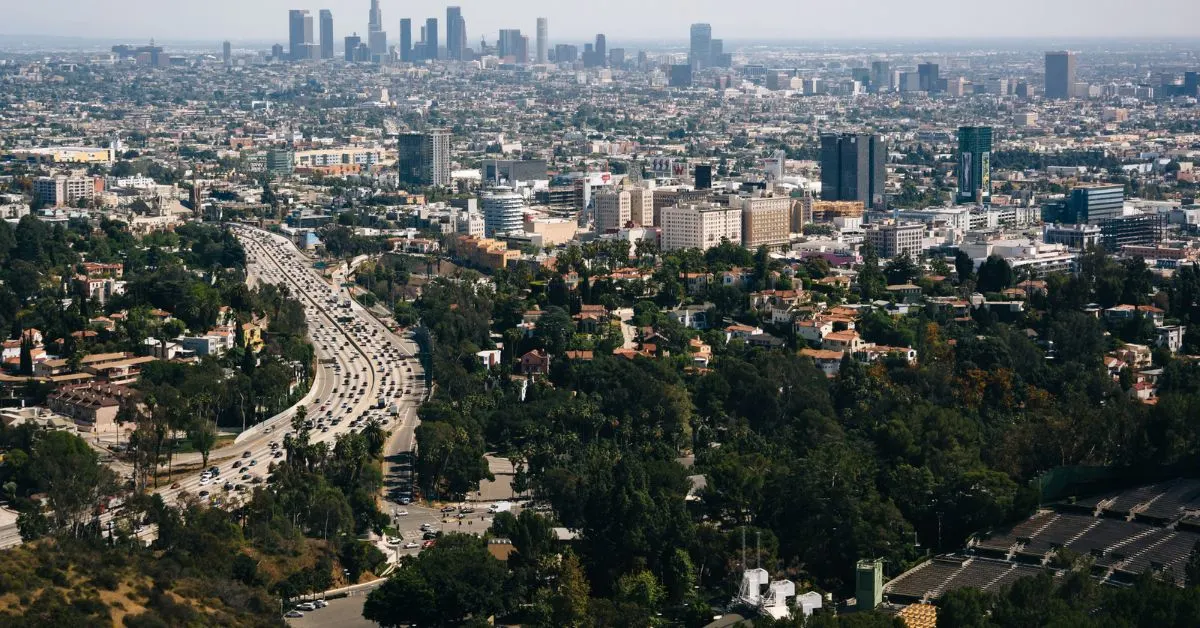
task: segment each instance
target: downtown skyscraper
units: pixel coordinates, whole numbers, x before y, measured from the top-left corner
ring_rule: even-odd
[[[431,60],[435,60],[439,59],[439,30],[437,18],[427,18],[425,30],[425,58]]]
[[[1045,98],[1050,99],[1066,100],[1071,98],[1074,89],[1076,68],[1076,58],[1074,53],[1063,51],[1055,51],[1045,53]]]
[[[548,62],[548,19],[544,17],[539,17],[536,23],[536,62],[542,64]]]
[[[462,60],[466,49],[466,32],[465,21],[462,15],[461,7],[450,5],[447,9],[446,28],[446,58],[450,60]]]
[[[412,23],[410,18],[401,18],[400,23],[399,48],[398,54],[401,62],[410,62],[414,61],[413,54]]]
[[[320,37],[319,50],[321,59],[334,59],[333,25],[333,17],[331,11],[327,9],[322,9],[319,13],[319,29]]]
[[[293,61],[307,60],[314,57],[313,50],[314,44],[313,21],[312,17],[308,10],[289,10],[289,43],[288,56]]]
[[[690,42],[688,62],[694,70],[709,67],[711,63],[712,39],[712,28],[710,24],[704,23],[691,24],[690,33]]]
[[[386,33],[383,29],[383,19],[381,10],[379,0],[371,0],[371,7],[369,12],[368,31],[368,46],[373,59],[376,57],[381,58],[387,55],[387,38]]]

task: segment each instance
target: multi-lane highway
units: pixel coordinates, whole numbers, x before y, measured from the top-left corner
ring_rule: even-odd
[[[348,289],[343,286],[348,269],[337,268],[328,282],[313,268],[312,263],[287,238],[238,224],[232,228],[246,250],[250,280],[259,283],[282,284],[303,305],[318,363],[312,387],[301,403],[239,435],[234,444],[210,454],[210,467],[220,470],[214,479],[206,480],[197,471],[158,491],[171,501],[184,492],[208,498],[232,499],[264,480],[270,463],[286,456],[281,445],[298,407],[304,406],[313,442],[333,442],[339,435],[362,429],[370,419],[379,420],[396,438],[412,447],[417,419],[417,408],[425,393],[423,372],[413,339],[393,333],[352,299]],[[198,462],[184,457],[178,463]]]
[[[393,433],[391,442],[414,447],[417,409],[425,394],[423,369],[417,356],[418,348],[411,338],[393,333],[351,298],[349,290],[344,286],[349,268],[336,268],[328,281],[313,268],[313,263],[283,236],[240,225],[232,226],[247,254],[248,280],[253,284],[286,285],[290,295],[303,305],[317,361],[312,388],[298,404],[240,434],[232,445],[211,452],[208,467],[219,471],[215,475],[197,470],[180,476],[156,491],[170,504],[184,495],[223,502],[240,500],[269,476],[268,467],[286,456],[283,446],[284,436],[292,431],[292,420],[299,408],[305,407],[307,421],[311,421],[310,440],[331,443],[340,435],[361,429],[373,418]],[[176,466],[199,465],[199,454],[176,457]],[[153,530],[146,530],[142,536],[153,535]]]
[[[393,333],[353,299],[344,284],[351,269],[343,265],[332,272],[329,281],[314,269],[312,260],[304,256],[287,238],[239,224],[231,227],[246,250],[249,282],[287,285],[290,295],[303,305],[317,361],[316,372],[310,390],[299,403],[239,435],[233,444],[210,453],[208,469],[218,469],[216,475],[199,471],[200,454],[176,455],[174,466],[198,469],[177,474],[155,490],[170,504],[186,495],[208,501],[226,503],[241,500],[256,486],[266,482],[271,463],[284,459],[283,437],[292,430],[291,422],[299,407],[305,407],[312,442],[333,442],[338,436],[362,429],[371,418],[380,421],[392,434],[388,442],[388,453],[411,452],[415,447],[415,431],[418,421],[417,410],[426,393],[424,372],[417,356],[419,349],[411,336]],[[155,533],[152,527],[139,530],[138,535],[149,541]],[[14,525],[5,525],[15,533],[2,547],[18,543]],[[112,513],[101,517],[101,526],[111,525]],[[116,464],[120,472],[128,473],[127,465]],[[414,512],[424,510],[414,505]]]

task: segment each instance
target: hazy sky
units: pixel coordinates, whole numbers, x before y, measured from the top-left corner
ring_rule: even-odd
[[[533,1],[529,0],[458,0],[467,23],[469,45],[474,47],[483,34],[492,42],[499,28],[519,28],[533,36],[537,16],[548,17],[551,41],[578,41],[604,31],[611,43],[627,39],[683,40],[691,22],[711,22],[715,37],[803,40],[973,38],[1194,37],[1200,20],[1200,0],[1004,0],[985,2],[974,0],[588,0]],[[4,19],[0,24],[0,35],[53,35],[138,40],[151,38],[182,40],[273,40],[287,43],[287,9],[333,10],[336,40],[355,31],[365,33],[370,0],[4,0]],[[412,17],[415,24],[437,16],[444,41],[445,2],[423,0],[381,0],[389,42],[397,38],[399,18]]]

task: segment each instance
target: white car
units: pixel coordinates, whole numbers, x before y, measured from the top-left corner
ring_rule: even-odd
[[[404,544],[404,549],[416,549],[420,547],[420,544],[415,541],[410,541]]]
[[[407,510],[403,509],[396,511],[394,513],[395,516],[406,516],[409,514]]]

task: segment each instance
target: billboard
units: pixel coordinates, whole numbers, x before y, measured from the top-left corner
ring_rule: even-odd
[[[959,177],[959,186],[960,192],[967,194],[969,193],[973,195],[973,185],[972,152],[964,151],[960,154]]]
[[[990,198],[991,192],[990,167],[990,152],[982,152],[980,156],[981,172],[981,190],[983,198]]]
[[[650,169],[654,173],[661,176],[684,177],[687,173],[687,164],[686,160],[678,160],[674,158],[666,157],[654,157],[649,160]]]

